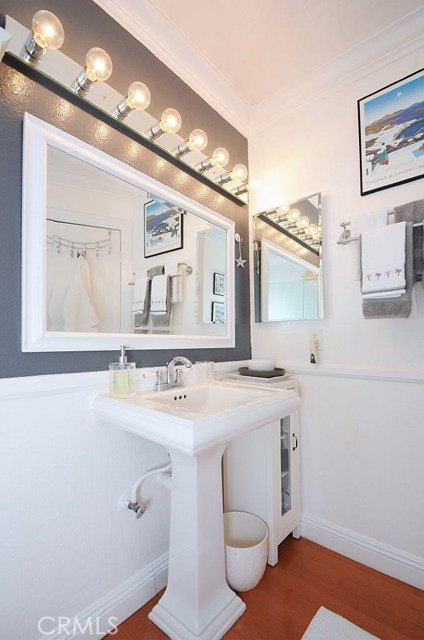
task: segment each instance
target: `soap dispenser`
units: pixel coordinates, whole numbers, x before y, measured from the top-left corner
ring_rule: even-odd
[[[127,398],[136,394],[136,378],[135,363],[127,361],[127,357],[125,354],[127,347],[124,345],[120,345],[120,351],[119,362],[111,363],[109,366],[109,374],[110,396],[118,398]]]

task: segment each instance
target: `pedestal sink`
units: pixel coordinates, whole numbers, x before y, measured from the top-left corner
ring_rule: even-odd
[[[165,593],[148,616],[173,640],[219,640],[245,610],[245,604],[227,585],[225,575],[221,465],[222,456],[227,444],[239,435],[285,416],[299,405],[299,397],[292,391],[272,389],[243,388],[227,383],[216,382],[212,384],[187,387],[158,392],[139,392],[132,398],[120,400],[105,395],[97,396],[92,405],[93,412],[102,420],[165,446],[171,456],[172,471],[171,521],[168,583]]]

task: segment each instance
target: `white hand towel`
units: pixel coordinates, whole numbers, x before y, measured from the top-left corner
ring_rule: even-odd
[[[159,275],[152,278],[150,311],[152,315],[162,315],[167,313],[167,298],[168,280],[169,276],[165,275]]]
[[[374,294],[377,298],[396,297],[404,293],[406,288],[405,267],[405,238],[406,222],[401,222],[365,232],[361,235],[362,263],[362,293],[369,298]]]
[[[147,278],[140,278],[135,280],[133,292],[133,296],[132,309],[133,313],[143,313],[145,310],[145,303],[146,295],[148,280]]]
[[[64,331],[76,331],[89,332],[98,331],[97,326],[99,322],[96,312],[92,303],[89,266],[85,258],[81,256],[77,259],[76,269],[73,276],[63,305]]]

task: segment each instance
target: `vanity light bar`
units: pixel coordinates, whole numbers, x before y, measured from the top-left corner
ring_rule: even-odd
[[[18,57],[36,68],[49,49],[58,49],[62,46],[65,36],[63,27],[58,17],[50,11],[41,9],[35,13],[32,20],[32,28]],[[110,78],[113,68],[112,60],[106,51],[98,47],[93,47],[87,53],[84,67],[69,87],[76,95],[85,97],[97,82],[105,82]],[[129,86],[127,94],[110,113],[113,118],[121,122],[128,118],[134,110],[145,110],[149,106],[151,98],[149,89],[144,83],[136,81]],[[144,133],[135,132],[154,144],[164,133],[176,133],[181,129],[182,119],[177,109],[169,108],[163,111],[161,118]],[[186,140],[171,151],[165,151],[170,154],[178,160],[191,151],[201,152],[207,147],[208,139],[206,132],[201,129],[194,129]],[[201,174],[214,167],[224,168],[229,162],[229,152],[223,147],[217,147],[211,156],[195,166],[191,164],[185,165],[196,173]],[[231,172],[226,172],[214,179],[208,178],[209,185],[215,183],[221,187],[232,180],[237,179],[243,182],[247,176],[247,167],[238,163]],[[0,62],[5,52],[11,37],[0,24]],[[236,198],[248,191],[247,185],[241,185],[233,189],[224,189],[225,193]],[[15,55],[8,52],[8,57]],[[0,18],[6,18],[1,14]]]

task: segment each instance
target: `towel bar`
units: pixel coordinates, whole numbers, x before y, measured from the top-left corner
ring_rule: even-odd
[[[360,239],[360,236],[351,236],[351,230],[347,228],[351,223],[350,221],[346,222],[339,223],[342,228],[344,228],[336,244],[345,245],[353,241],[356,241]],[[418,223],[414,223],[413,226],[415,228],[424,226],[424,222],[420,222]],[[388,211],[388,218],[395,213],[392,211]],[[389,220],[389,218],[387,223],[392,224]]]

